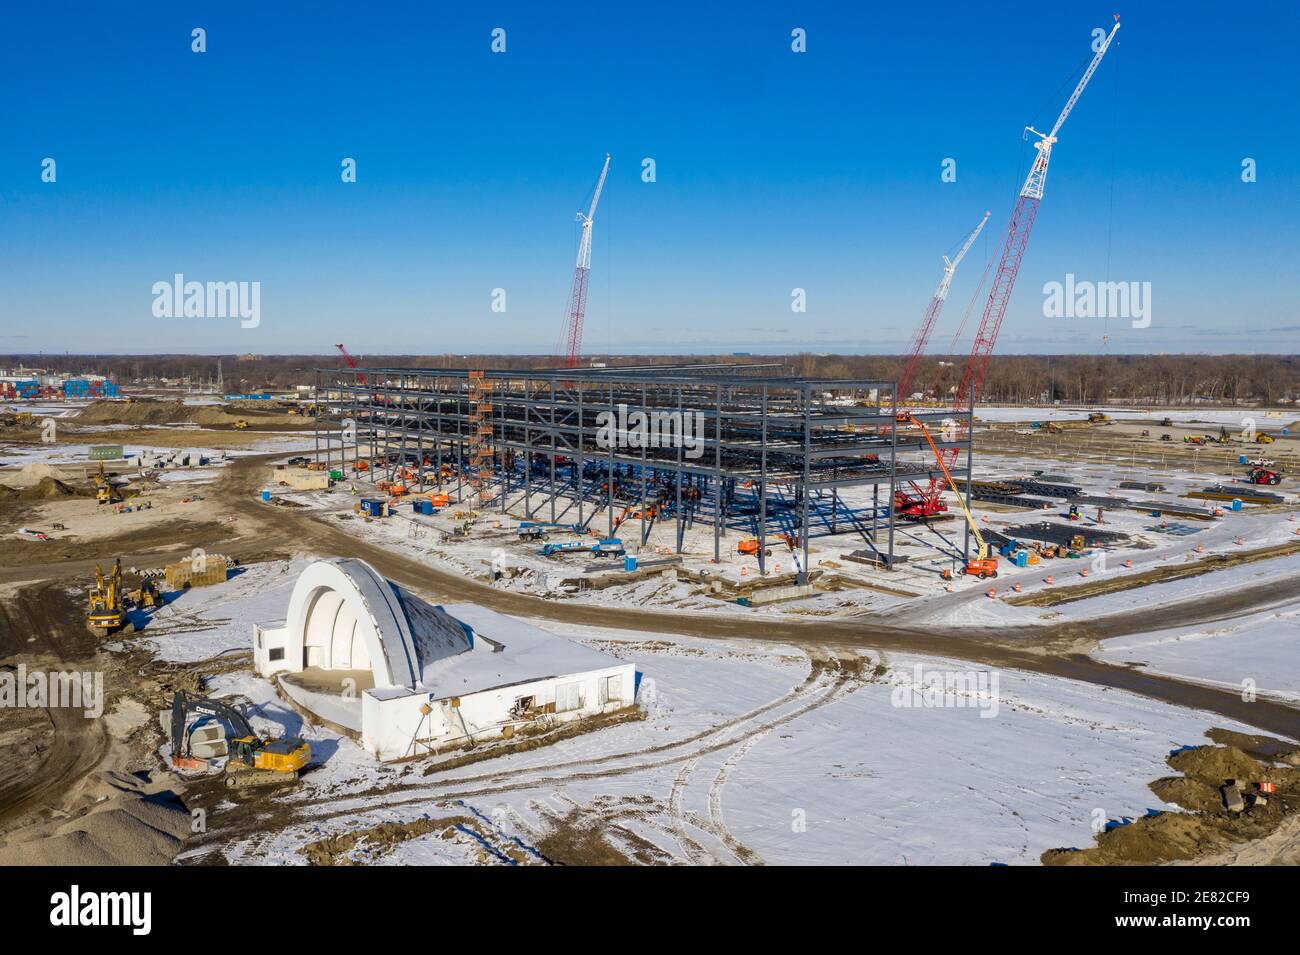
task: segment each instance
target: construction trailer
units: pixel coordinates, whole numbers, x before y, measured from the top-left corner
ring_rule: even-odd
[[[895,385],[887,381],[807,378],[780,374],[781,365],[723,363],[527,370],[479,370],[448,368],[319,368],[315,373],[321,413],[315,420],[316,463],[368,481],[402,481],[410,495],[444,491],[482,511],[495,510],[525,521],[566,522],[612,537],[629,505],[636,516],[621,523],[625,538],[637,523],[643,546],[654,524],[674,523],[677,553],[682,552],[685,530],[697,524],[713,527],[714,560],[736,549],[722,543],[730,531],[757,538],[759,567],[764,571],[769,541],[794,553],[799,579],[806,580],[810,537],[855,534],[883,567],[894,566],[897,533],[921,540],[934,535],[896,515],[905,488],[943,480],[934,453],[918,429],[899,426]],[[969,502],[971,458],[970,410],[916,412],[954,459],[948,471]],[[870,495],[853,491],[854,504],[844,501],[845,491],[868,487]]]

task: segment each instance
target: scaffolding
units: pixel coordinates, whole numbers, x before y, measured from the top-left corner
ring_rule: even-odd
[[[887,569],[896,565],[895,534],[922,541],[936,536],[967,557],[969,541],[961,549],[935,528],[927,535],[895,515],[894,501],[905,486],[943,478],[920,432],[899,425],[896,387],[888,381],[813,378],[776,374],[771,364],[696,364],[541,370],[422,368],[316,369],[316,457],[323,465],[378,480],[401,475],[410,492],[442,491],[516,517],[604,530],[610,536],[636,519],[643,547],[653,526],[673,520],[678,554],[688,527],[712,526],[715,561],[730,530],[755,537],[760,570],[765,572],[770,542],[789,546],[800,582],[807,580],[809,538],[850,533],[862,541],[864,554]],[[913,410],[940,438],[938,446],[960,454],[951,474],[970,500],[971,413]],[[870,488],[869,500],[855,489]]]

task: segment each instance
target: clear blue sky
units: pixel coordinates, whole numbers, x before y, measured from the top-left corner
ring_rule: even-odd
[[[326,352],[342,340],[356,353],[552,351],[562,324],[578,236],[573,214],[590,191],[606,150],[614,159],[595,229],[586,351],[898,351],[904,347],[940,274],[941,259],[989,208],[990,226],[959,272],[934,342],[946,344],[1000,239],[1031,153],[1022,126],[1050,124],[1113,6],[1100,3],[618,4],[242,3],[10,4],[0,38],[0,352]],[[999,353],[1099,351],[1106,331],[1111,352],[1300,351],[1300,140],[1294,46],[1300,15],[1293,0],[1232,4],[1126,2],[1119,37],[1060,137],[1035,231],[998,347]],[[154,318],[150,286],[179,272],[194,280],[261,282],[261,326],[242,330],[232,320]],[[1065,278],[1151,282],[1152,325],[1043,317],[1043,285]],[[342,158],[357,159],[358,183],[340,182]],[[207,29],[207,53],[191,53],[191,28]],[[808,53],[790,51],[792,28],[806,28]],[[807,289],[808,312],[791,313],[792,288]],[[490,53],[492,28],[506,29],[507,53]],[[1242,158],[1258,161],[1258,182],[1241,182]],[[489,310],[494,287],[507,289],[507,313]],[[658,182],[641,182],[642,157],[655,158]],[[57,160],[57,183],[40,182],[43,158]],[[957,182],[940,181],[944,158],[957,160]]]

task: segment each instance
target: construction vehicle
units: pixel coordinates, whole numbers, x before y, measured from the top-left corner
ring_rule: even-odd
[[[596,556],[622,556],[625,552],[624,544],[620,538],[604,538],[595,542],[577,541],[558,543],[548,543],[543,546],[540,552],[544,557],[552,557],[570,553],[583,551],[592,553]]]
[[[136,590],[130,592],[128,596],[134,606],[144,609],[155,609],[163,605],[162,596],[157,586],[150,577],[144,577]]]
[[[246,430],[249,426],[246,420],[242,419],[237,419],[233,426],[235,430]]]
[[[1171,428],[1174,426],[1172,421],[1170,417],[1164,417],[1160,423],[1160,427],[1165,428]]]
[[[1029,125],[1023,133],[1038,137],[1034,145],[1036,156],[1020,190],[1005,233],[1004,243],[978,328],[958,386],[953,391],[952,413],[957,417],[974,410],[1014,288],[1044,194],[1049,164],[1061,130],[1113,42],[1120,25],[1117,14],[1114,25],[1106,36],[1093,46],[1093,56],[1049,131],[1044,133]],[[941,500],[945,488],[938,479],[930,479],[925,495],[932,504]],[[941,460],[951,468],[961,450],[954,441],[943,453]]]
[[[1255,442],[1261,444],[1271,444],[1275,442],[1275,440],[1273,436],[1267,433],[1259,432],[1256,437]]]
[[[193,771],[209,770],[213,761],[194,757],[186,728],[192,714],[212,717],[225,723],[235,735],[226,739],[225,783],[229,789],[242,789],[296,782],[300,771],[311,759],[310,745],[301,738],[289,737],[268,740],[257,735],[244,715],[235,707],[217,700],[202,698],[191,698],[182,690],[176,693],[172,705],[171,730],[172,764],[174,768]]]
[[[111,482],[105,472],[102,459],[99,463],[97,472],[94,478],[96,489],[96,499],[98,504],[114,504],[121,501],[122,497],[119,491]]]
[[[580,364],[583,327],[587,301],[587,293],[591,262],[593,222],[606,179],[610,163],[610,155],[607,153],[593,193],[589,209],[585,215],[580,210],[576,216],[582,227],[572,288],[566,310],[566,332],[564,342],[565,351],[563,357],[565,367],[574,368]]]
[[[1281,483],[1282,477],[1281,473],[1270,466],[1273,462],[1268,462],[1254,465],[1248,474],[1247,479],[1249,483],[1259,485],[1277,485]]]
[[[998,576],[998,558],[993,555],[962,495],[958,492],[955,496],[977,546],[976,556],[967,561],[961,572],[982,579]],[[912,424],[919,428],[935,456],[947,487],[955,487],[942,453],[924,423],[909,412],[901,412],[896,415],[896,421],[901,424]],[[950,579],[952,574],[948,571],[944,571],[944,579]]]
[[[1171,435],[1168,433],[1163,433],[1160,438],[1161,441],[1166,442],[1170,442],[1173,440]]]
[[[95,586],[88,594],[88,604],[87,625],[98,635],[103,637],[123,627],[127,621],[123,596],[122,572],[119,558],[115,562],[113,570],[106,580],[101,567],[97,564],[95,570]]]
[[[1185,435],[1183,438],[1184,443],[1195,445],[1204,445],[1205,441],[1204,437],[1200,436]]]
[[[586,528],[581,524],[570,524],[550,522],[541,522],[523,521],[518,526],[518,535],[521,540],[537,540],[542,538],[552,531],[565,531],[575,534],[585,534]]]
[[[742,555],[748,555],[757,556],[759,549],[759,539],[755,537],[744,537],[737,544],[737,552]],[[771,556],[771,552],[770,548],[766,548],[763,552],[764,556]]]
[[[1111,419],[1109,415],[1099,412],[1092,412],[1088,414],[1087,419],[1089,423],[1098,424],[1103,424],[1110,423]]]
[[[980,223],[967,235],[953,260],[943,255],[944,267],[940,281],[923,315],[921,324],[914,336],[903,369],[898,378],[895,390],[898,395],[905,397],[911,394],[914,380],[932,331],[947,298],[956,269],[980,234],[991,213],[986,211]]]

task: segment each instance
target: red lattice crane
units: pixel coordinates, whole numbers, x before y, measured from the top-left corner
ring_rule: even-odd
[[[897,393],[901,401],[911,394],[911,388],[922,357],[950,289],[955,271],[981,232],[991,213],[986,211],[980,223],[967,236],[955,257],[950,261],[945,254],[943,274],[925,312],[920,326],[914,336],[908,355],[897,383]]]
[[[350,369],[358,369],[358,364],[354,358],[350,355],[343,344],[339,343],[335,347],[340,351]],[[358,383],[363,386],[369,384],[364,373],[358,370],[356,378]]]
[[[1119,17],[1116,13],[1114,25],[1097,50],[1048,134],[1042,133],[1032,127],[1026,127],[1026,135],[1032,133],[1039,138],[1034,144],[1037,154],[1020,192],[1010,220],[998,268],[952,408],[954,414],[972,411],[984,379],[1043,195],[1052,149],[1057,141],[1059,132],[1109,48],[1120,26]],[[929,484],[923,509],[930,515],[947,511],[941,497],[946,483],[933,478]],[[942,448],[944,470],[951,470],[959,453],[959,447]]]
[[[582,337],[591,260],[592,230],[594,218],[610,163],[610,156],[607,152],[592,198],[589,210],[586,214],[578,211],[577,220],[582,223],[582,233],[579,245],[573,283],[567,309],[567,333],[564,359],[565,367],[572,368],[578,366],[581,354]]]

